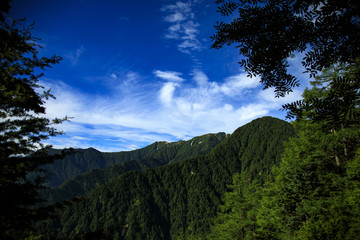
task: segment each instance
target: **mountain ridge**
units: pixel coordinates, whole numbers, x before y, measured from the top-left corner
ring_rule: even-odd
[[[149,169],[142,172],[131,171],[114,178],[92,191],[78,202],[63,209],[55,220],[42,223],[39,227],[43,235],[49,239],[53,238],[74,239],[89,239],[92,235],[100,239],[176,239],[186,235],[205,233],[208,229],[211,219],[215,216],[221,201],[222,196],[232,182],[232,175],[241,171],[248,178],[255,178],[262,182],[272,167],[279,162],[283,149],[282,142],[295,135],[294,130],[290,124],[282,120],[267,117],[255,120],[237,129],[234,133],[212,149],[209,153],[204,156],[196,157],[165,166]]]
[[[107,167],[118,164],[125,161],[138,160],[146,158],[171,158],[171,163],[176,162],[188,157],[204,154],[223,140],[228,134],[222,132],[214,134],[207,134],[193,138],[187,141],[182,140],[175,142],[158,141],[139,149],[129,151],[111,152],[101,152],[94,148],[80,149],[74,149],[74,151],[61,160],[57,160],[54,164],[49,164],[41,167],[52,173],[47,186],[52,188],[57,187],[64,183],[67,180],[78,175],[80,175],[95,169],[104,169]],[[208,143],[204,147],[199,149],[199,153],[195,148],[194,152],[186,148],[190,145],[189,141],[193,141],[200,138],[200,139],[209,138],[203,142]],[[61,153],[61,149],[50,149],[49,154]],[[166,150],[167,147],[172,148],[161,156],[161,153],[157,152],[159,150]]]
[[[188,141],[168,142],[161,141],[155,142],[141,149],[127,152],[107,153],[102,153],[94,149],[87,149],[79,151],[86,155],[88,151],[96,152],[97,156],[102,155],[98,158],[110,166],[98,169],[92,169],[84,173],[76,175],[71,177],[55,188],[48,189],[42,192],[43,198],[50,203],[54,203],[73,198],[81,195],[85,195],[92,190],[100,186],[113,178],[130,171],[142,171],[149,168],[159,167],[165,165],[172,164],[190,157],[200,156],[206,154],[214,147],[226,138],[227,134],[224,133],[208,134],[192,138]],[[77,159],[73,155],[70,159]]]

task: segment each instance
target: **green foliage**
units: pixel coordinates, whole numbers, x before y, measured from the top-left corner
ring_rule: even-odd
[[[343,161],[347,161],[350,156],[350,152],[354,152],[354,148],[356,148],[357,141],[349,141],[349,137],[354,139],[358,131],[358,123],[360,119],[359,103],[360,99],[360,84],[359,80],[360,76],[360,59],[357,59],[355,63],[349,66],[341,65],[326,70],[312,82],[313,88],[304,90],[304,100],[285,105],[284,108],[289,110],[288,116],[300,119],[307,119],[313,122],[318,123],[324,132],[332,132],[327,136],[333,140],[328,142],[334,145],[329,146],[334,152],[333,154],[338,165]]]
[[[224,203],[206,239],[352,239],[357,239],[359,234],[359,210],[360,202],[359,191],[360,169],[359,148],[360,130],[358,118],[359,108],[359,97],[357,83],[359,69],[357,65],[349,66],[339,66],[326,70],[312,83],[314,87],[304,91],[304,104],[293,104],[291,111],[299,118],[293,124],[298,135],[285,144],[285,150],[280,165],[272,168],[272,174],[262,187],[251,181],[245,181],[246,177],[243,172],[239,175],[234,177],[234,184],[231,191],[225,194]],[[339,101],[348,102],[346,106],[327,104],[312,104],[314,99],[324,100],[329,99],[328,103]],[[333,80],[343,76],[350,80],[344,85],[338,86]],[[340,114],[345,112],[350,112],[353,114]]]
[[[47,99],[53,97],[49,90],[41,90],[44,88],[39,83],[39,78],[43,76],[43,70],[59,62],[61,58],[56,56],[48,58],[38,56],[38,50],[39,46],[36,39],[31,35],[32,26],[23,26],[20,21],[12,20],[6,15],[10,8],[9,1],[2,1],[1,5],[0,26],[0,130],[0,192],[1,198],[0,239],[18,239],[25,238],[30,235],[33,221],[45,218],[49,215],[51,208],[35,208],[36,204],[42,201],[39,191],[43,188],[42,184],[46,179],[45,173],[38,166],[49,163],[60,157],[60,155],[48,156],[47,149],[41,142],[49,137],[61,134],[53,126],[65,120],[57,119],[51,120],[42,116],[45,112],[44,104]],[[30,172],[41,172],[39,176],[32,180],[27,177]]]
[[[71,199],[78,196],[85,195],[92,190],[113,179],[129,171],[143,171],[146,169],[158,167],[162,166],[183,160],[187,158],[204,155],[226,138],[226,133],[219,133],[217,134],[209,134],[202,136],[196,137],[188,141],[181,141],[172,143],[162,142],[156,142],[144,148],[137,150],[125,152],[111,153],[102,153],[94,149],[79,149],[68,155],[62,160],[46,166],[47,169],[54,171],[56,177],[52,179],[52,183],[60,179],[62,179],[84,169],[96,168],[84,174],[73,177],[66,181],[57,188],[49,189],[43,192],[43,196],[51,203],[59,202],[66,199]],[[59,150],[52,150],[53,153]]]
[[[283,159],[280,167],[274,170],[274,181],[268,183],[264,190],[264,195],[262,201],[262,206],[259,210],[258,220],[260,227],[259,232],[261,236],[277,239],[352,239],[356,238],[356,231],[358,220],[354,221],[358,215],[354,213],[358,211],[359,199],[355,200],[357,205],[349,204],[347,198],[352,196],[348,188],[352,189],[357,183],[349,179],[347,167],[336,164],[331,148],[332,142],[337,141],[329,134],[319,131],[322,127],[318,124],[308,123],[297,123],[301,127],[297,137],[291,140],[287,145]],[[356,142],[360,135],[360,131],[357,131],[356,137],[352,140]],[[348,162],[352,164],[359,160],[355,158]]]
[[[323,122],[324,127],[338,131],[339,130],[349,127],[360,120],[360,113],[358,108],[359,102],[359,95],[360,85],[359,81],[360,75],[360,58],[352,65],[347,66],[343,65],[337,66],[324,70],[321,75],[317,77],[315,81],[312,81],[313,88],[304,90],[304,99],[284,106],[284,110],[289,110],[288,114],[288,118],[295,117],[298,119],[309,119],[316,122]]]
[[[40,235],[34,235],[34,234],[32,231],[29,236],[26,238],[24,239],[27,240],[41,240],[42,236]]]
[[[50,187],[58,187],[70,178],[76,178],[69,181],[82,182],[84,178],[95,178],[99,174],[104,174],[109,177],[103,181],[98,182],[99,186],[111,178],[127,171],[126,169],[131,170],[142,170],[148,168],[159,166],[180,161],[186,158],[193,157],[206,154],[214,147],[227,137],[225,133],[218,133],[216,134],[209,134],[202,136],[196,137],[188,141],[182,141],[169,143],[167,142],[156,142],[144,148],[131,151],[126,151],[110,153],[104,153],[92,148],[86,149],[77,149],[60,160],[42,167],[44,169],[53,173],[47,184]],[[105,174],[95,170],[93,174],[89,173],[90,177],[81,176],[75,177],[95,169],[103,169],[119,164],[119,166],[107,171]],[[51,149],[48,154],[53,154],[60,153],[61,150]],[[82,194],[94,188],[88,186]]]
[[[70,205],[59,211],[56,220],[45,221],[37,225],[46,239],[56,238],[73,239],[92,233],[98,233],[111,239],[195,239],[199,236],[205,236],[222,200],[222,195],[229,189],[228,185],[232,183],[232,175],[242,171],[242,162],[253,163],[257,166],[250,166],[250,170],[246,170],[246,176],[257,176],[261,179],[266,179],[266,173],[270,171],[271,166],[279,161],[283,150],[282,142],[294,135],[293,127],[285,121],[267,117],[252,122],[240,128],[219,144],[208,154],[204,156],[192,158],[166,166],[147,170],[143,172],[131,171],[113,179],[91,192],[85,198],[79,198],[77,203]],[[251,155],[255,150],[260,153]]]
[[[323,132],[320,124],[307,121],[301,121],[294,123],[297,130],[297,137],[292,138],[286,144],[285,151],[280,166],[273,168],[273,176],[268,179],[263,187],[255,182],[251,182],[242,175],[235,175],[229,192],[225,193],[223,200],[224,202],[214,221],[211,231],[204,239],[356,239],[359,233],[360,195],[359,196],[360,171],[359,150],[345,163],[339,166],[334,159],[332,147],[337,145],[332,143],[338,141],[331,133]],[[359,143],[360,130],[347,136],[349,140]]]
[[[313,77],[315,73],[338,63],[353,63],[360,54],[360,45],[358,40],[360,36],[360,29],[359,18],[360,6],[358,0],[332,1],[304,1],[300,0],[294,1],[288,0],[284,1],[276,0],[267,1],[257,0],[253,1],[241,0],[218,0],[219,7],[218,11],[224,16],[234,15],[229,23],[219,22],[215,25],[216,33],[212,38],[213,42],[212,47],[217,49],[227,45],[235,44],[240,54],[245,57],[240,63],[251,76],[259,75],[265,88],[275,87],[276,96],[283,96],[295,86],[299,85],[298,80],[288,72],[288,59],[298,52],[306,53],[302,64]]]
[[[224,204],[220,206],[220,211],[215,219],[210,232],[205,238],[206,239],[248,239],[254,239],[256,228],[257,230],[256,215],[256,210],[259,206],[260,194],[261,185],[253,181],[251,183],[250,179],[244,179],[243,175],[239,174],[235,174],[233,178],[233,183],[230,187],[230,191],[225,193],[223,200]]]

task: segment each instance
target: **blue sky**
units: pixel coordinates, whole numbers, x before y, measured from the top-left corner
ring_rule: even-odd
[[[235,47],[226,47],[220,50],[210,49],[211,43],[210,36],[215,33],[213,26],[222,17],[216,11],[216,5],[213,1],[197,0],[134,0],[130,1],[92,0],[13,0],[11,14],[15,17],[26,17],[29,23],[35,22],[34,36],[42,39],[38,42],[44,47],[38,53],[43,56],[57,55],[63,57],[61,63],[46,71],[40,83],[51,89],[57,100],[50,100],[46,102],[47,116],[51,118],[67,116],[72,117],[71,121],[57,127],[67,134],[52,138],[48,142],[57,148],[68,147],[84,148],[93,147],[102,151],[122,151],[137,149],[157,141],[173,141],[184,140],[204,134],[222,132],[231,133],[237,128],[254,119],[264,116],[272,116],[284,119],[285,113],[279,110],[284,103],[299,99],[304,88],[308,83],[307,76],[302,74],[301,55],[289,60],[291,70],[301,81],[302,86],[285,98],[275,98],[272,89],[263,90],[258,78],[247,78],[245,73],[238,63],[241,59]]]

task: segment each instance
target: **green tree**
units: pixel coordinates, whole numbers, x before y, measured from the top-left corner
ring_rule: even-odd
[[[257,223],[259,227],[256,235],[261,239],[355,239],[359,233],[357,216],[358,218],[360,199],[354,197],[352,192],[358,184],[358,180],[354,180],[349,174],[348,166],[350,162],[357,167],[359,158],[352,158],[345,164],[339,166],[333,159],[333,147],[337,145],[337,140],[330,134],[321,130],[321,125],[307,121],[300,121],[295,124],[298,131],[298,137],[291,139],[287,144],[281,165],[273,171],[274,179],[265,186],[262,193],[261,206],[257,211]],[[358,130],[352,141],[357,141],[360,135]],[[359,169],[355,168],[352,174],[357,175]],[[354,202],[350,203],[349,198]]]
[[[283,96],[295,86],[299,85],[298,80],[288,72],[288,58],[297,53],[306,53],[302,64],[313,77],[316,73],[337,63],[352,63],[360,54],[360,44],[358,40],[360,36],[360,4],[358,0],[326,1],[315,0],[311,1],[295,0],[269,0],[265,1],[259,0],[250,1],[246,0],[217,0],[218,10],[224,16],[239,14],[228,23],[222,21],[215,24],[216,34],[212,36],[213,42],[212,47],[218,49],[226,45],[235,44],[241,55],[245,57],[240,63],[251,76],[259,75],[265,88],[275,87],[276,96]]]
[[[306,119],[314,122],[321,123],[322,130],[332,134],[333,138],[337,138],[337,142],[342,145],[342,149],[334,148],[333,154],[338,165],[340,165],[342,161],[346,161],[349,157],[350,151],[354,151],[354,143],[345,136],[357,132],[360,118],[359,104],[360,102],[360,81],[358,81],[360,76],[360,58],[351,65],[337,65],[331,68],[325,70],[312,82],[313,88],[305,90],[303,95],[304,99],[296,102],[284,105],[284,109],[288,111],[288,118]]]
[[[293,123],[297,131],[297,137],[293,138],[287,143],[281,165],[273,171],[274,177],[273,181],[267,183],[263,191],[261,206],[258,210],[257,221],[259,227],[257,231],[259,238],[272,239],[356,239],[359,233],[359,212],[360,200],[357,189],[359,182],[359,158],[357,152],[360,146],[359,105],[359,87],[357,82],[359,71],[358,65],[350,66],[339,66],[324,71],[313,83],[314,88],[305,90],[303,101],[285,105],[291,116],[297,116],[297,121]]]
[[[214,220],[214,224],[211,228],[210,232],[206,237],[206,239],[219,239],[217,240],[225,239],[254,239],[257,228],[256,217],[256,209],[259,208],[259,202],[261,198],[261,185],[254,181],[250,181],[250,179],[245,179],[243,174],[235,174],[233,178],[233,184],[229,186],[231,191],[225,193],[223,200],[224,204],[220,206],[220,211]]]
[[[312,82],[313,88],[304,90],[304,100],[299,102],[286,105],[290,116],[296,116],[297,120],[293,124],[298,135],[285,144],[285,150],[280,165],[273,168],[272,174],[263,186],[249,182],[244,172],[233,177],[234,182],[230,189],[224,196],[224,203],[206,239],[356,239],[360,232],[359,224],[360,208],[359,186],[360,180],[359,142],[360,130],[358,118],[359,110],[359,91],[356,80],[360,69],[357,65],[337,65],[326,70]],[[330,103],[326,108],[322,102]]]
[[[47,148],[41,142],[51,136],[56,136],[59,132],[53,127],[64,119],[57,119],[51,120],[45,117],[44,101],[52,96],[49,90],[44,90],[39,83],[43,70],[48,67],[59,62],[61,58],[56,56],[48,58],[38,56],[39,45],[36,43],[37,39],[31,36],[32,26],[23,26],[20,21],[13,21],[7,16],[9,9],[9,2],[2,1],[1,5],[0,32],[0,74],[1,78],[0,87],[0,193],[1,198],[0,239],[23,239],[31,234],[32,222],[47,216],[51,208],[46,207],[38,208],[35,206],[42,201],[38,192],[43,188],[42,184],[47,178],[43,173],[31,181],[28,177],[28,173],[41,172],[40,165],[52,162],[58,155],[51,157],[47,155]]]

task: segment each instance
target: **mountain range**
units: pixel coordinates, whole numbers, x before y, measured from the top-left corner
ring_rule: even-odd
[[[218,133],[216,134],[208,134],[192,138],[191,140],[174,142],[170,143],[166,142],[156,142],[144,148],[136,150],[113,153],[104,153],[92,148],[86,149],[76,149],[70,154],[65,156],[65,158],[45,167],[48,170],[53,172],[53,176],[50,181],[50,188],[42,194],[51,203],[73,198],[80,195],[84,195],[99,186],[105,183],[111,179],[129,171],[142,171],[146,169],[153,168],[175,163],[188,158],[195,157],[207,154],[213,148],[227,137],[228,135],[224,133]],[[58,153],[61,150],[52,150],[51,154]],[[62,184],[57,184],[62,181]]]
[[[240,173],[249,180],[256,179],[260,182],[264,182],[273,166],[279,163],[283,150],[283,142],[295,135],[293,127],[287,122],[270,117],[265,117],[253,121],[241,127],[229,136],[223,133],[202,136],[185,142],[171,143],[158,142],[136,151],[126,153],[128,157],[116,158],[120,153],[104,154],[93,149],[83,150],[83,155],[94,153],[88,162],[99,164],[103,170],[93,170],[82,175],[71,178],[53,191],[59,191],[57,197],[53,193],[52,201],[82,195],[74,201],[57,212],[54,219],[38,223],[37,227],[45,239],[184,239],[184,236],[200,235],[208,231],[211,221],[215,217],[222,200],[222,196],[228,189],[228,185],[232,183],[232,176],[236,173]],[[64,191],[71,192],[70,196],[65,195]],[[96,156],[102,156],[97,163]],[[209,140],[205,145],[205,138]],[[198,147],[195,151],[194,145]]]

